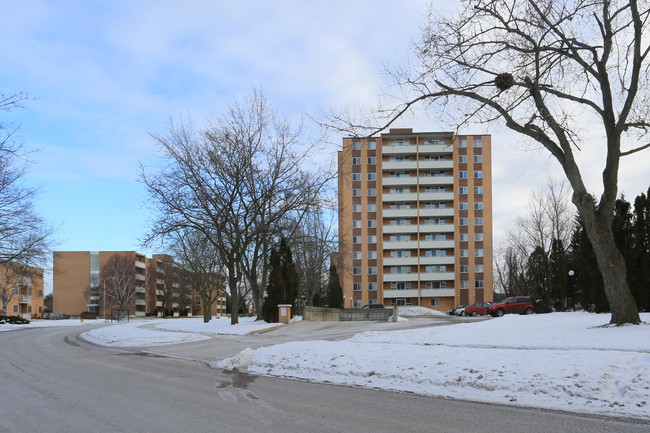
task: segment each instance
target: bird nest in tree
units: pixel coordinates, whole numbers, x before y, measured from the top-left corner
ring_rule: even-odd
[[[514,77],[509,73],[504,73],[497,75],[494,80],[494,83],[497,88],[502,91],[506,90],[510,88],[514,85]]]

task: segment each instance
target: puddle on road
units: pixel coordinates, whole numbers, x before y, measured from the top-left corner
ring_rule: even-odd
[[[231,380],[230,381],[216,382],[215,388],[219,389],[223,389],[231,386],[235,388],[242,389],[246,389],[250,383],[252,383],[256,378],[256,376],[235,371],[223,370],[224,376],[230,376]]]

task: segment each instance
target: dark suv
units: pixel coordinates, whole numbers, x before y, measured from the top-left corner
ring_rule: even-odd
[[[533,312],[533,307],[531,298],[527,296],[519,296],[515,297],[511,297],[507,298],[501,302],[489,305],[487,312],[494,317],[500,317],[507,313],[530,314]]]

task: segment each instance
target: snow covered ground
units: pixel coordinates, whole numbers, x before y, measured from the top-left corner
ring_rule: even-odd
[[[650,418],[650,325],[615,327],[600,327],[608,322],[610,316],[584,313],[555,313],[529,316],[510,315],[489,321],[461,323],[455,325],[388,332],[366,332],[344,341],[296,342],[243,351],[235,357],[215,363],[213,367],[231,369],[255,374],[413,393],[425,395],[616,416]],[[642,314],[642,320],[650,323],[650,314]]]
[[[526,316],[512,315],[485,321],[467,320],[458,324],[408,330],[364,332],[344,341],[318,341],[296,342],[245,350],[231,358],[214,362],[212,367],[238,370],[247,373],[435,396],[625,417],[650,418],[650,325],[615,327],[606,326],[610,316],[578,312]],[[238,326],[230,326],[230,319],[213,319],[206,325],[198,318],[167,320],[141,320],[94,329],[82,335],[90,341],[107,346],[149,346],[203,340],[214,334],[245,334],[277,325],[256,322],[249,318],[241,318]],[[103,321],[34,321],[27,327],[48,326],[79,326]],[[409,309],[400,313],[400,320],[408,320],[407,316],[422,315],[423,309]],[[22,325],[0,325],[0,330],[18,329]],[[642,313],[642,321],[650,323],[650,313]],[[430,315],[440,315],[428,309]]]

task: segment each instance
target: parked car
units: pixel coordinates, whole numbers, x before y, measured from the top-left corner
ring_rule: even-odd
[[[453,315],[460,316],[464,316],[465,314],[465,309],[468,304],[465,304],[458,307],[453,310]]]
[[[466,306],[464,311],[465,315],[469,316],[486,315],[489,304],[484,302],[476,302]]]
[[[382,304],[369,304],[361,307],[361,309],[378,309],[376,308],[382,309],[386,307]]]
[[[488,307],[488,313],[494,317],[500,317],[506,314],[512,313],[525,314],[532,314],[533,310],[532,299],[528,296],[519,296],[515,297],[510,297],[505,299],[501,302],[492,304]]]

